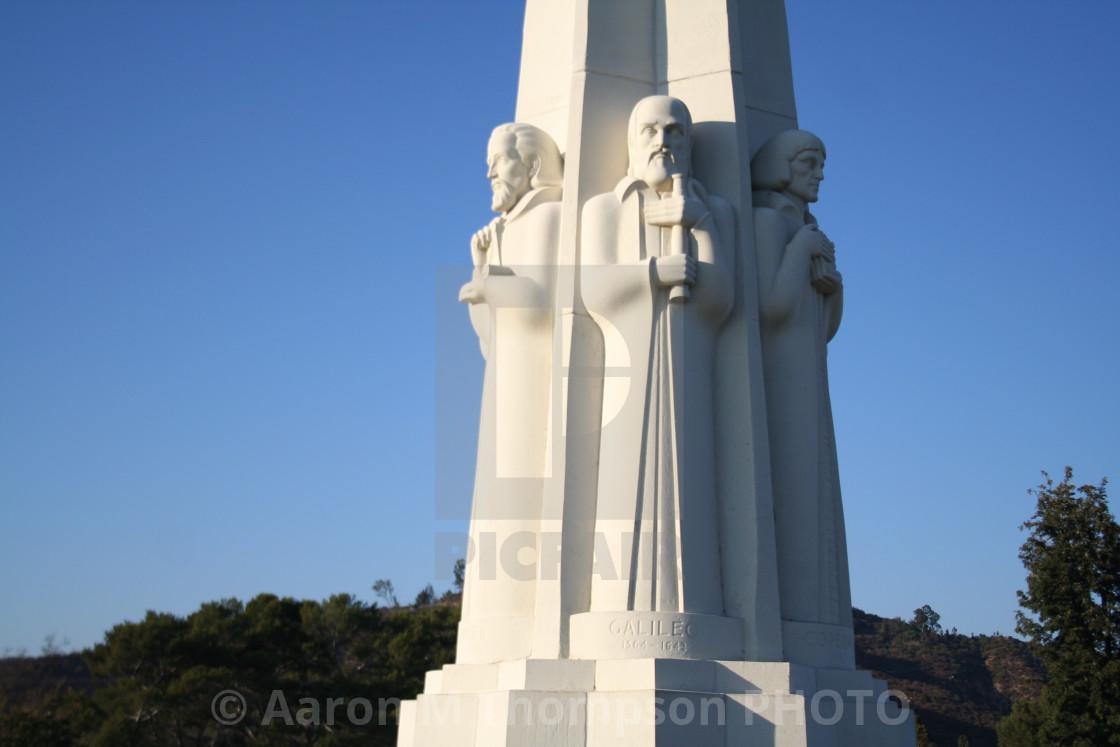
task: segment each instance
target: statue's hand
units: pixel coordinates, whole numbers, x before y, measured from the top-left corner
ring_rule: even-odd
[[[700,200],[694,197],[676,196],[670,196],[656,201],[651,201],[646,204],[644,210],[646,222],[651,225],[665,227],[678,226],[691,227],[701,221],[708,213],[706,205]]]
[[[811,283],[816,290],[824,295],[830,295],[842,289],[842,276],[835,268],[835,266],[830,266],[828,270],[818,277],[813,277]]]
[[[683,254],[676,254],[653,259],[653,265],[656,284],[660,286],[687,285],[691,286],[695,284],[696,280],[698,264],[696,259],[689,255]]]
[[[819,256],[813,257],[810,261],[810,279],[815,284],[827,275],[836,271],[836,266],[834,258],[834,249],[832,261],[824,256]]]
[[[484,302],[483,285],[480,280],[472,280],[460,288],[459,301],[472,304]]]
[[[819,230],[815,224],[809,224],[800,229],[789,243],[788,248],[793,250],[807,253],[810,259],[822,258],[825,262],[835,263],[835,257],[834,246],[824,233]]]
[[[486,252],[492,244],[493,236],[493,230],[492,225],[488,225],[475,233],[471,240],[471,248],[472,254],[480,255]]]

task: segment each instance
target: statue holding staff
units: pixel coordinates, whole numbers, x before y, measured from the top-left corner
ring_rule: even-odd
[[[590,612],[633,611],[723,613],[718,542],[718,512],[713,465],[714,443],[712,366],[714,340],[734,301],[734,215],[728,202],[709,194],[690,174],[692,119],[683,101],[666,96],[653,96],[640,100],[631,113],[628,136],[629,170],[613,191],[590,199],[584,208],[581,247],[581,293],[586,308],[603,329],[606,366],[613,371],[605,378],[596,515],[596,569],[592,579]],[[627,375],[616,376],[620,365]]]

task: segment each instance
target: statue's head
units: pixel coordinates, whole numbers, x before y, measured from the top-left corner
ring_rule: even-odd
[[[492,209],[496,212],[509,212],[526,193],[535,188],[562,184],[563,174],[563,159],[553,139],[546,132],[532,125],[520,123],[511,123],[498,126],[493,132],[489,141],[487,158],[488,174],[493,192]]]
[[[826,156],[825,146],[818,137],[806,131],[791,129],[779,133],[766,142],[751,160],[751,180],[753,189],[768,189],[785,193],[807,203],[818,201],[819,183],[823,180],[823,168]]]
[[[628,174],[660,192],[671,191],[673,174],[686,176],[690,175],[691,138],[692,122],[690,113],[684,103],[676,98],[658,95],[645,98],[637,103],[631,113],[628,132],[629,162]]]

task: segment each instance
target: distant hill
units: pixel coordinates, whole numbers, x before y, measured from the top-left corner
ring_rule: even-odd
[[[996,747],[995,726],[1010,711],[1013,700],[1039,697],[1045,670],[1020,640],[1002,636],[969,636],[926,630],[897,618],[884,618],[854,609],[857,665],[888,681],[891,688],[905,692],[920,722],[928,731],[931,745],[956,747],[959,736],[967,736],[971,747]],[[0,659],[0,744],[79,744],[112,713],[111,699],[101,698],[100,690],[115,683],[96,681],[80,653]],[[373,651],[390,652],[385,662],[372,660],[358,669],[368,672],[382,669],[393,674],[377,688],[401,697],[413,697],[423,684],[424,670],[452,656],[458,614],[429,614],[456,604],[450,599],[431,607],[400,607],[376,612],[388,624]],[[356,647],[353,641],[334,639],[332,645],[341,651]],[[11,740],[17,729],[23,733],[53,736]],[[378,734],[375,743],[393,743],[393,733]],[[421,651],[438,647],[439,653]]]
[[[955,747],[960,736],[967,736],[971,747],[997,747],[995,726],[1011,709],[1012,702],[1023,698],[1038,699],[1045,674],[1044,668],[1019,639],[1003,636],[969,636],[943,632],[923,633],[915,626],[896,618],[887,619],[854,608],[857,665],[888,681],[890,687],[906,693],[919,720],[928,730],[933,744],[943,747]]]
[[[0,702],[18,706],[32,706],[60,688],[88,694],[93,692],[98,685],[79,653],[53,654],[38,657],[17,657],[0,659]]]

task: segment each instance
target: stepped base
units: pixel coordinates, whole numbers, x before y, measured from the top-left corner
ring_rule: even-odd
[[[818,669],[787,663],[659,659],[625,659],[621,660],[526,660],[493,664],[450,665],[427,674],[425,692],[415,700],[402,703],[398,747],[777,747],[915,747],[914,721],[902,695],[889,690],[866,671]]]

